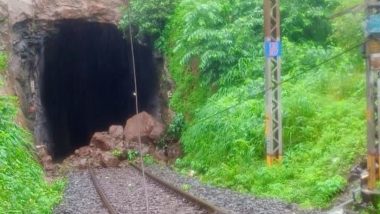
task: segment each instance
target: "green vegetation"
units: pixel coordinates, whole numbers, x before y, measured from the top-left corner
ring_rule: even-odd
[[[195,170],[202,179],[207,182],[260,196],[277,198],[300,204],[305,207],[327,207],[331,201],[346,185],[346,176],[350,168],[365,152],[365,117],[364,64],[361,58],[359,48],[343,55],[332,62],[316,67],[316,65],[363,41],[361,33],[362,14],[351,14],[331,20],[328,16],[356,3],[352,1],[323,0],[319,1],[309,0],[304,1],[292,0],[282,2],[283,55],[283,80],[293,78],[283,84],[284,133],[285,155],[282,164],[269,168],[265,166],[264,117],[263,90],[263,56],[262,49],[263,33],[262,0],[253,0],[225,1],[183,0],[177,2],[174,12],[167,16],[159,38],[161,50],[165,54],[169,69],[176,84],[176,89],[169,104],[175,111],[184,115],[186,126],[180,133],[185,155],[175,163],[182,169]],[[134,22],[136,26],[146,26],[143,19]]]
[[[146,0],[144,1],[129,1],[128,6],[123,9],[125,15],[122,18],[119,24],[120,30],[121,28],[124,32],[130,24],[134,27],[133,33],[140,39],[144,39],[144,36],[148,36],[155,40],[157,47],[162,47],[162,32],[170,16],[173,12],[176,0]],[[134,12],[130,13],[127,13],[129,10]]]
[[[53,184],[49,184],[45,181],[42,169],[30,152],[32,147],[30,134],[18,126],[14,121],[17,110],[17,101],[15,97],[5,96],[0,96],[0,213],[51,213],[53,207],[61,198],[61,192],[65,183],[59,180]],[[0,53],[0,71],[5,69],[7,60],[5,53]],[[0,72],[0,79],[3,79]],[[0,88],[3,87],[0,82]]]
[[[153,165],[155,163],[154,159],[151,155],[147,154],[148,155],[144,155],[143,158],[144,164],[150,166],[148,165]]]
[[[134,150],[128,150],[127,155],[127,160],[132,161],[133,161],[139,156],[139,152]]]
[[[182,184],[181,187],[182,190],[187,192],[188,191],[192,188],[191,187],[189,184]]]

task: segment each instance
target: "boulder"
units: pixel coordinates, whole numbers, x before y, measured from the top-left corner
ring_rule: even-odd
[[[41,161],[44,169],[47,171],[51,171],[54,170],[55,167],[52,161],[52,157],[49,155],[45,156],[44,156]]]
[[[180,143],[176,143],[169,145],[167,148],[167,155],[169,159],[175,159],[181,156],[182,155],[182,151],[181,148]]]
[[[123,140],[124,136],[124,133],[123,126],[117,125],[112,125],[111,127],[110,125],[108,132],[110,135],[112,137],[118,140]]]
[[[88,146],[83,146],[85,147],[82,147],[76,150],[75,151],[74,153],[79,156],[82,157],[88,156],[91,155],[92,149],[92,148]]]
[[[163,133],[164,131],[164,125],[158,121],[149,114],[145,112],[141,112],[127,120],[126,127],[125,125],[124,132],[125,138],[129,141],[137,141],[140,133],[141,139],[142,139],[144,143],[150,143],[146,141],[150,141],[153,142],[158,140]]]
[[[89,145],[100,149],[104,151],[108,151],[115,147],[115,142],[113,138],[106,132],[96,132],[92,137]]]
[[[51,154],[50,156],[46,145],[36,145],[36,147],[37,155],[39,159],[41,164],[46,171],[50,171],[54,170],[55,166],[52,160]]]
[[[120,160],[109,152],[105,152],[101,154],[101,162],[103,166],[108,167],[117,167],[119,165],[120,161]]]

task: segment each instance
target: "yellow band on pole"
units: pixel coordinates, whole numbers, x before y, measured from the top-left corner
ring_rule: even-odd
[[[376,165],[375,160],[376,162],[376,156],[371,154],[368,154],[367,161],[368,175],[368,179],[367,188],[370,190],[374,190],[376,187],[376,176],[377,178],[376,171]]]

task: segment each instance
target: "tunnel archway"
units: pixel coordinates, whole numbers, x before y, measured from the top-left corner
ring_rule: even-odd
[[[46,119],[51,153],[56,160],[64,157],[80,147],[88,144],[91,136],[94,132],[107,130],[110,125],[115,124],[124,125],[127,118],[135,114],[135,104],[131,49],[131,45],[115,25],[77,20],[65,20],[55,23],[56,31],[44,39],[43,63],[40,81],[40,91],[41,101]],[[155,65],[152,47],[148,44],[141,44],[135,41],[134,46],[139,97],[139,109],[151,112],[158,106],[156,99],[159,84],[159,76]]]

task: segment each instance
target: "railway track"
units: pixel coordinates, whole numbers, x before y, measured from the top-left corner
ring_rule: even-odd
[[[134,213],[138,214],[142,213],[173,214],[200,214],[213,213],[218,214],[231,213],[226,210],[215,206],[182,190],[159,178],[145,171],[146,179],[146,183],[148,202],[149,202],[148,211],[145,202],[145,198],[142,173],[140,168],[134,164],[129,167],[114,169],[110,168],[106,169],[102,169],[99,173],[94,168],[89,168],[89,172],[90,178],[104,206],[110,214],[125,213]]]

